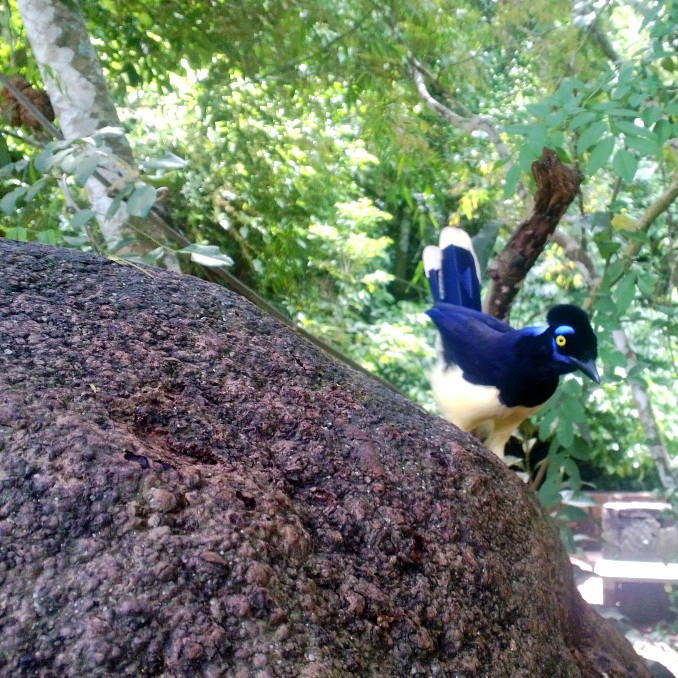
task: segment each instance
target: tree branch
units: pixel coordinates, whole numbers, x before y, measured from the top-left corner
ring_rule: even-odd
[[[490,283],[485,298],[485,311],[498,318],[505,318],[524,278],[544,248],[548,239],[553,233],[559,221],[577,195],[583,177],[577,167],[563,164],[552,149],[543,148],[541,159],[532,162],[532,171],[537,187],[534,206],[531,215],[519,225],[504,249],[494,260],[489,267]]]
[[[635,224],[634,230],[638,232],[647,232],[652,223],[672,205],[678,197],[678,169],[672,176],[671,182],[667,188],[653,203],[649,205]],[[640,250],[641,242],[634,240],[628,243],[624,251],[624,256],[630,258],[636,256]]]
[[[588,285],[592,286],[598,283],[600,277],[593,261],[587,253],[576,240],[557,228],[552,235],[551,240],[562,248],[567,258],[576,263],[579,270],[585,279]]]
[[[590,30],[590,35],[600,47],[607,59],[616,64],[620,62],[621,58],[608,38],[599,27],[598,22],[598,15],[591,25]]]
[[[669,209],[674,202],[678,199],[678,170],[676,170],[672,177],[671,182],[665,191],[652,203],[647,208],[634,224],[633,230],[636,232],[647,232],[656,219]],[[637,255],[640,250],[641,244],[639,240],[631,240],[627,244],[623,252],[623,257],[628,264]],[[586,310],[590,310],[595,300],[597,294],[602,284],[602,278],[599,278],[597,282],[592,286],[590,294],[583,306]]]
[[[466,117],[457,113],[437,100],[429,91],[426,84],[426,77],[428,73],[416,59],[410,59],[413,69],[414,81],[419,95],[424,102],[431,110],[456,127],[470,133],[478,131],[485,133],[490,141],[494,146],[502,159],[509,159],[511,155],[510,151],[501,138],[500,134],[492,122],[479,115],[473,114]]]

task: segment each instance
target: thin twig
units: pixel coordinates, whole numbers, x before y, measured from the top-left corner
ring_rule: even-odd
[[[0,128],[0,133],[7,136],[11,136],[30,146],[43,149],[46,145],[30,138],[25,137],[13,131],[6,128]]]
[[[542,460],[542,461],[535,476],[531,481],[529,485],[530,488],[536,491],[538,489],[542,482],[548,467],[549,458],[547,457]]]

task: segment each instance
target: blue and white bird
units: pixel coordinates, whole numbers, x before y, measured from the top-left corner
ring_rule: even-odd
[[[439,329],[438,360],[430,375],[432,390],[442,416],[465,431],[474,433],[494,453],[503,458],[504,447],[512,432],[524,419],[538,410],[555,391],[561,375],[579,370],[598,384],[600,379],[594,363],[597,357],[597,340],[586,313],[579,307],[571,305],[557,305],[548,312],[546,325],[515,330],[505,323],[482,312],[480,297],[480,269],[469,235],[461,229],[449,227],[442,229],[438,246],[427,246],[423,252],[424,268],[435,304],[427,313]]]

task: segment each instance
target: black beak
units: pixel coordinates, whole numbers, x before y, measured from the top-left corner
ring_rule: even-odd
[[[569,360],[582,372],[592,380],[599,385],[600,379],[598,372],[596,368],[594,359],[590,359],[586,361],[581,361],[569,355]]]

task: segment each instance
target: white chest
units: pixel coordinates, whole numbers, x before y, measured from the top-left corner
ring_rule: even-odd
[[[465,431],[473,433],[487,445],[498,456],[503,457],[504,445],[517,425],[541,407],[515,407],[509,408],[501,403],[499,397],[499,390],[495,387],[472,384],[463,379],[461,370],[458,366],[444,367],[442,362],[438,362],[431,372],[430,379],[432,390],[442,416]]]

